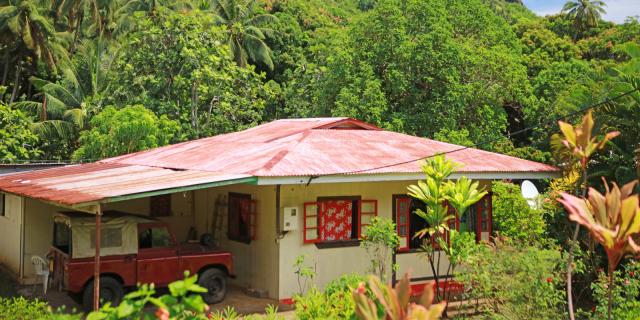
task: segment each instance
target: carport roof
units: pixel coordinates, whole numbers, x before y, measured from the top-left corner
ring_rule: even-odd
[[[0,180],[0,190],[10,193],[72,207],[86,205],[95,202],[111,202],[162,194],[177,192],[182,188],[187,188],[191,190],[235,183],[254,183],[256,178],[243,174],[229,174],[192,170],[177,170],[145,166],[98,162],[89,164],[75,165],[4,176]]]
[[[362,181],[377,181],[388,180],[391,174],[406,180],[414,179],[421,171],[418,159],[446,152],[448,157],[464,166],[457,171],[461,174],[489,179],[510,177],[535,178],[552,176],[559,170],[553,166],[481,150],[383,130],[375,126],[351,118],[311,118],[278,120],[245,130],[177,144],[102,160],[98,162],[10,175],[0,177],[0,190],[46,201],[68,205],[115,201],[158,194],[209,187],[224,184],[270,181],[294,181],[286,178],[322,177],[327,181],[346,181],[355,177]],[[340,178],[331,180],[326,177]]]

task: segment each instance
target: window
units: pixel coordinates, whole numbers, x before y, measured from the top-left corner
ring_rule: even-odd
[[[69,254],[70,252],[70,228],[66,223],[62,222],[54,222],[54,237],[53,246],[58,249],[64,253]]]
[[[399,251],[405,251],[419,248],[423,240],[416,237],[414,237],[417,232],[427,227],[429,225],[424,220],[414,213],[417,209],[426,210],[424,203],[413,199],[405,195],[400,195],[398,196],[394,196],[394,219],[400,240]]]
[[[413,199],[405,195],[398,195],[393,197],[394,201],[394,220],[400,240],[398,251],[408,251],[419,248],[423,240],[415,237],[417,232],[429,226],[424,219],[413,213],[418,209],[426,210],[424,203],[418,200]],[[457,217],[449,221],[449,228],[462,231],[475,232],[477,241],[488,240],[491,233],[491,196],[487,195],[482,199],[471,207],[460,217],[456,214],[455,209],[449,206],[449,214]],[[449,235],[447,231],[444,236],[447,242],[449,241]],[[437,244],[431,243],[437,248]]]
[[[5,194],[0,193],[0,216],[5,216],[6,214],[6,204],[5,206],[6,201]]]
[[[166,227],[151,227],[145,228],[139,230],[138,240],[138,244],[140,249],[158,248],[164,248],[173,246],[173,241],[169,232]]]
[[[154,196],[150,197],[150,216],[155,217],[166,217],[171,216],[171,194],[164,195]]]
[[[335,242],[360,239],[364,228],[371,223],[372,218],[377,215],[377,200],[360,200],[360,197],[329,197],[325,198],[319,198],[317,202],[309,202],[304,204],[304,243]]]
[[[122,237],[122,229],[114,227],[102,227],[101,231],[100,248],[115,248],[122,247],[123,240]],[[95,227],[90,232],[90,247],[95,249]]]
[[[476,235],[476,241],[488,241],[492,231],[492,194],[488,194],[475,204],[470,207],[460,219],[460,230],[465,231],[474,232]]]
[[[235,193],[229,193],[228,210],[228,238],[232,240],[248,243],[255,239],[256,231],[256,201],[251,199],[251,195]]]

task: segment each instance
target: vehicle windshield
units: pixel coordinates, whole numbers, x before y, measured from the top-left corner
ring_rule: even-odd
[[[54,229],[53,246],[64,253],[69,254],[70,252],[70,228],[66,223],[62,222],[55,222],[54,225]]]

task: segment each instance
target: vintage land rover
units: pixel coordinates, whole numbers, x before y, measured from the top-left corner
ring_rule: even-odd
[[[207,242],[180,244],[166,223],[147,217],[112,211],[105,211],[101,220],[100,271],[100,293],[101,301],[111,301],[114,305],[120,302],[126,289],[134,287],[139,283],[154,283],[156,287],[163,287],[172,282],[183,278],[185,270],[192,274],[198,274],[198,283],[209,291],[202,296],[207,303],[216,303],[222,301],[226,294],[227,278],[233,274],[231,253],[209,246]],[[53,286],[80,297],[85,308],[90,309],[93,304],[94,263],[95,251],[95,217],[87,214],[75,212],[62,212],[54,217],[53,245],[50,254]]]

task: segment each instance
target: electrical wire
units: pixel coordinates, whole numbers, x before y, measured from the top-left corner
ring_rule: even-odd
[[[456,149],[429,155],[400,162],[398,162],[381,166],[358,170],[327,174],[321,176],[343,175],[354,174],[377,170],[414,162],[431,158],[436,156],[449,154],[489,144],[500,141],[505,137],[494,139],[472,144],[471,146],[466,146]],[[580,109],[557,118],[545,121],[533,126],[518,130],[508,134],[509,137],[527,132],[537,128],[549,125],[556,122],[582,113],[586,111],[601,107],[631,94],[640,90],[640,88],[636,88],[611,98],[607,98],[603,101]]]
[[[605,105],[629,95],[640,90],[640,88],[635,88],[611,98],[607,98],[600,102],[580,109],[562,116],[542,122],[536,125],[521,129],[508,134],[509,137],[521,134],[559,121]],[[482,146],[500,141],[505,138],[503,137],[485,141],[443,152],[420,157],[400,162],[397,162],[381,166],[351,171],[336,173],[325,174],[321,176],[354,174],[386,168],[427,159],[440,155],[444,155]],[[4,164],[8,165],[15,164],[30,164],[34,165],[45,164],[76,164],[93,162],[100,159],[82,159],[74,161],[72,160],[40,160],[37,162],[31,162],[34,160],[24,159],[13,159],[5,158],[0,160],[0,165]]]

